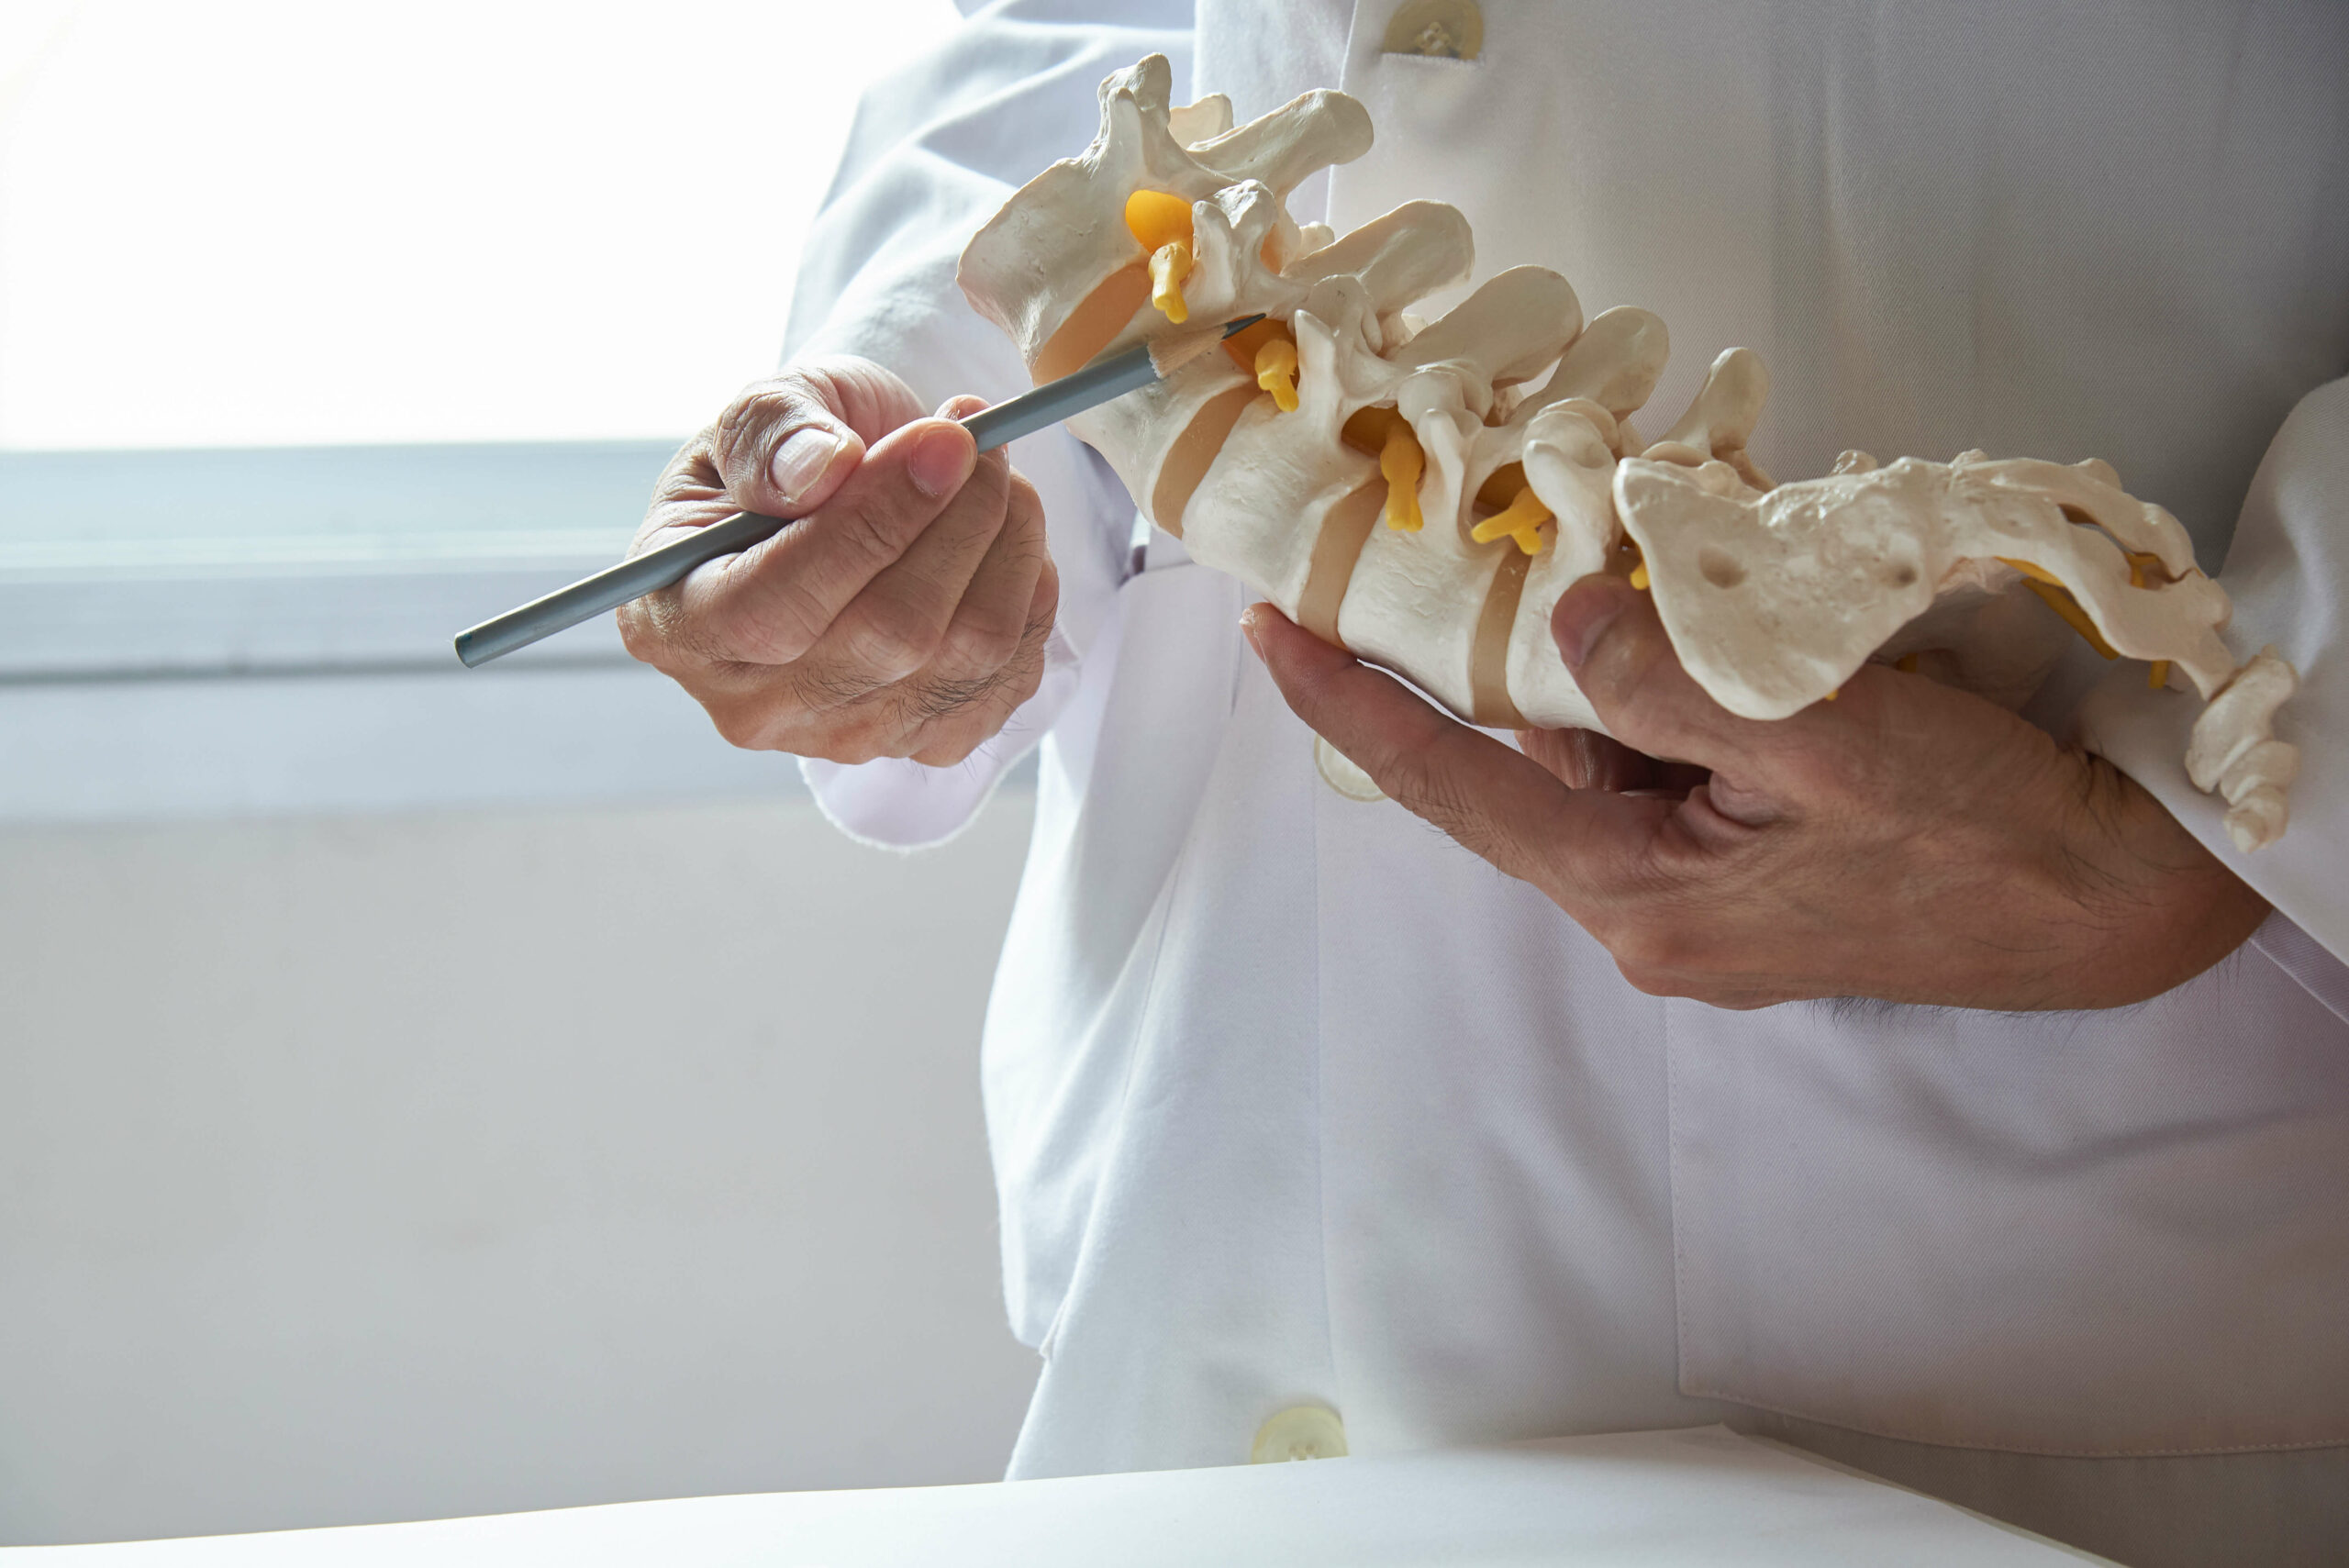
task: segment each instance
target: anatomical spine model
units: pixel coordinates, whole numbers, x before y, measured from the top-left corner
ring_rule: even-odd
[[[1367,151],[1373,129],[1361,104],[1337,92],[1314,92],[1235,130],[1224,98],[1171,107],[1169,63],[1155,55],[1104,82],[1099,137],[1023,187],[966,247],[959,281],[974,306],[1013,337],[1038,381],[1064,375],[1106,350],[1261,312],[1265,319],[1171,377],[1069,421],[1112,464],[1142,510],[1200,562],[1241,577],[1308,629],[1405,675],[1463,717],[1485,726],[1602,728],[1550,639],[1549,613],[1568,584],[1593,572],[1617,571],[1649,591],[1687,672],[1725,708],[1752,719],[1779,719],[1833,694],[1865,662],[1895,662],[2017,708],[2041,685],[2075,628],[2108,653],[2151,661],[2156,687],[2182,673],[2206,700],[2187,759],[2195,785],[2224,794],[2230,834],[2246,851],[2280,835],[2298,755],[2270,727],[2297,677],[2272,649],[2238,668],[2220,637],[2230,606],[2169,513],[2126,495],[2110,466],[1961,456],[1949,464],[1846,453],[1829,477],[1776,484],[1745,453],[1768,386],[1760,359],[1742,348],[1720,355],[1690,408],[1653,443],[1631,424],[1662,374],[1669,341],[1661,319],[1623,306],[1587,321],[1567,280],[1538,266],[1502,272],[1439,319],[1421,325],[1404,307],[1470,275],[1472,236],[1455,208],[1413,201],[1341,237],[1292,219],[1285,198],[1308,174]]]

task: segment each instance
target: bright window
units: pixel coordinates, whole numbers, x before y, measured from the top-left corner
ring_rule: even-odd
[[[453,631],[616,560],[674,446],[777,360],[803,232],[828,186],[861,89],[954,25],[950,0],[667,0],[625,5],[535,0],[0,0],[0,820],[381,808],[769,790],[792,775],[776,759],[729,752],[689,700],[625,655],[607,618],[478,672],[462,671],[449,647]]]
[[[771,369],[780,343],[801,231],[826,188],[860,88],[952,25],[949,0],[679,0],[630,4],[417,0],[384,6],[284,0],[10,0],[0,7],[0,448],[17,450],[675,438],[698,427],[738,385]]]

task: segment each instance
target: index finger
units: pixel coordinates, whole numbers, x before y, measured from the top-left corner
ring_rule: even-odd
[[[677,586],[678,635],[688,637],[713,657],[772,665],[792,662],[813,647],[853,599],[913,546],[941,516],[953,510],[979,461],[969,431],[950,419],[925,419],[902,427],[878,442],[824,505],[758,545],[698,567]],[[1008,460],[990,454],[999,470]]]
[[[1243,616],[1243,627],[1293,712],[1372,777],[1386,794],[1505,873],[1541,887],[1580,919],[1598,898],[1610,897],[1637,882],[1660,825],[1674,810],[1673,802],[1570,788],[1517,750],[1443,715],[1387,676],[1298,628],[1270,605],[1258,604]]]

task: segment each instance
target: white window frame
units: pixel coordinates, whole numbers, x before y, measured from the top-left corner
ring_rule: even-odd
[[[732,751],[674,684],[629,660],[607,617],[473,672],[458,664],[450,643],[455,631],[618,560],[634,529],[671,442],[591,442],[471,446],[0,454],[0,822],[64,822],[789,794],[801,787],[790,759]]]

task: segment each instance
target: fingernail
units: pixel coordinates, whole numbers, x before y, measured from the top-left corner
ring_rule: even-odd
[[[815,485],[845,445],[829,430],[810,427],[792,434],[774,453],[770,464],[772,481],[785,500],[796,501]]]
[[[1599,639],[1628,604],[1634,590],[1614,579],[1602,577],[1575,584],[1561,598],[1553,615],[1553,632],[1563,658],[1571,671],[1581,668]]]
[[[962,430],[934,428],[918,436],[907,460],[909,472],[918,488],[933,499],[942,498],[959,489],[971,472],[974,460],[974,447],[969,436]]]
[[[1243,611],[1240,618],[1240,628],[1252,650],[1261,661],[1264,657],[1264,651],[1260,635],[1263,623],[1259,606],[1252,605]]]

